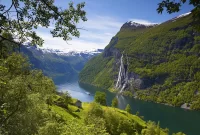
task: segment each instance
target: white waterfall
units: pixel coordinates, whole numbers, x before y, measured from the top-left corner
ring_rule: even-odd
[[[127,85],[128,79],[128,75],[127,68],[125,68],[125,66],[123,62],[123,53],[120,60],[120,69],[119,70],[117,82],[115,88],[120,90],[120,93],[123,92],[123,91]]]
[[[124,71],[123,56],[123,53],[120,60],[120,69],[118,75],[118,79],[115,87],[117,88],[121,87],[121,83],[123,74],[122,72]]]

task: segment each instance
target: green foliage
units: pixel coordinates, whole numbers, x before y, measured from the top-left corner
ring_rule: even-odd
[[[26,59],[21,55],[15,53],[3,60],[0,66],[1,83],[0,84],[0,96],[3,98],[0,98],[0,134],[10,134],[14,135],[23,134],[56,135],[75,135],[73,134],[82,135],[109,135],[106,132],[104,119],[100,118],[100,116],[103,116],[103,111],[100,105],[95,102],[90,112],[94,117],[89,117],[88,124],[78,122],[77,124],[78,119],[74,119],[66,122],[62,115],[61,115],[53,109],[55,105],[60,107],[66,110],[62,113],[69,114],[66,116],[78,116],[71,111],[71,105],[72,100],[68,93],[64,93],[59,96],[54,96],[55,90],[55,86],[52,81],[52,80],[44,76],[40,71],[30,70],[30,66]]]
[[[118,106],[118,99],[115,97],[112,101],[112,102],[111,106],[115,108],[119,107]]]
[[[2,59],[2,63],[0,65],[3,68],[0,71],[2,83],[0,83],[0,112],[1,113],[0,118],[0,131],[4,134],[33,134],[37,132],[38,125],[40,127],[49,116],[44,112],[48,110],[46,102],[48,98],[52,96],[55,91],[55,87],[52,80],[44,76],[41,71],[30,70],[30,66],[26,59],[20,54],[13,53],[7,59]]]
[[[122,94],[125,96],[133,97],[133,93],[130,91],[124,91]]]
[[[68,103],[69,105],[72,101],[72,99],[68,92],[64,92],[66,93],[60,93],[61,96],[53,102],[55,103],[55,104],[63,108],[69,109],[68,108]]]
[[[108,88],[113,84],[112,75],[112,69],[111,69],[113,62],[114,59],[110,58],[104,58],[102,54],[101,54],[97,56],[88,61],[84,67],[84,69],[80,72],[79,77],[80,82],[85,83],[91,84],[97,86],[107,89]]]
[[[128,103],[125,109],[126,112],[131,113],[131,108],[129,104]]]
[[[126,133],[128,135],[135,135],[136,129],[135,129],[133,124],[135,124],[131,121],[126,119],[121,119],[119,122],[119,124],[117,130],[119,133]]]
[[[132,134],[134,135],[138,133],[141,133],[141,130],[145,128],[145,125],[142,125],[138,123],[139,121],[135,119],[132,119],[131,115],[126,115],[126,112],[124,111],[119,111],[118,109],[114,109],[106,108],[105,113],[104,111],[104,116],[106,123],[106,128],[109,133],[113,135],[119,135],[123,133],[129,135],[129,134],[132,135]]]
[[[88,116],[91,117],[89,116],[101,117],[99,118],[103,117],[104,113],[104,112],[100,104],[95,102],[93,102],[90,107],[89,111],[88,112]]]
[[[20,50],[21,52],[22,53],[29,58],[30,63],[32,64],[31,68],[34,69],[41,69],[45,75],[52,78],[54,81],[56,83],[62,80],[71,79],[71,77],[77,76],[81,69],[83,69],[84,65],[92,56],[89,55],[89,57],[81,56],[72,56],[58,55],[54,53],[45,53],[39,49],[38,50],[35,46],[33,47],[29,47],[21,46]]]
[[[88,125],[86,125],[82,123],[78,123],[77,119],[72,119],[65,124],[66,123],[51,122],[46,123],[46,125],[45,126],[40,128],[38,134],[41,135],[109,135],[106,131],[105,129],[97,128],[94,124]]]
[[[96,91],[98,92],[95,93],[94,100],[95,102],[100,104],[106,106],[106,96],[105,92]]]
[[[9,54],[13,52],[13,50],[17,49],[16,48],[16,45],[13,43],[3,39],[0,37],[0,58],[4,58],[8,57]],[[3,31],[2,36],[3,36],[12,41],[13,39],[12,35],[8,33],[4,32]]]
[[[96,78],[99,80],[104,80],[104,76],[109,75],[110,77],[109,81],[112,82],[105,88],[114,87],[114,82],[116,82],[116,79],[119,69],[116,65],[119,58],[112,54],[106,56],[107,53],[114,52],[122,53],[127,54],[128,60],[129,61],[128,68],[129,73],[133,73],[138,74],[140,78],[144,81],[143,84],[146,88],[145,90],[134,89],[137,96],[137,98],[144,100],[167,104],[175,106],[180,106],[187,102],[191,109],[200,109],[199,102],[199,89],[200,71],[199,73],[200,65],[200,61],[199,57],[200,53],[199,48],[200,39],[199,34],[190,24],[193,23],[191,15],[180,18],[175,21],[168,21],[157,26],[149,28],[138,29],[134,30],[122,29],[118,32],[114,38],[118,39],[115,45],[112,40],[106,48],[103,56],[99,56],[94,58],[90,61],[86,65],[87,70],[84,70],[80,73],[84,75],[88,74],[92,75],[92,80],[88,82],[88,78],[80,77],[81,81],[85,82],[102,87],[105,85],[101,81],[97,82],[91,81]],[[93,69],[92,67],[96,64],[104,66],[100,68],[95,67],[95,71],[99,70],[98,72],[92,73]],[[110,61],[106,63],[102,64],[105,61],[110,59]],[[124,95],[130,95],[125,92]],[[136,88],[134,86],[130,88]],[[110,64],[112,60],[112,64]],[[110,72],[103,72],[108,71]]]
[[[147,129],[143,129],[142,131],[142,135],[161,135],[161,130],[158,123],[158,125],[155,124],[155,122],[149,121],[148,121],[147,125]]]
[[[166,10],[169,14],[177,12],[181,11],[180,10],[182,5],[186,3],[187,0],[181,0],[179,2],[170,0],[163,0],[162,2],[157,5],[159,5],[157,9],[158,13],[162,13],[165,8],[166,8]],[[193,24],[198,31],[200,31],[200,27],[199,22],[200,24],[200,18],[199,16],[200,12],[199,8],[200,2],[199,0],[188,0],[189,1],[189,5],[193,5],[194,7],[194,9],[190,12],[192,12],[193,20],[194,23]]]
[[[106,131],[104,116],[104,112],[100,104],[93,102],[92,104],[91,102],[90,108],[87,115],[86,116],[84,120],[86,125],[93,125],[95,129],[93,130],[98,129],[100,129],[100,131]],[[100,134],[96,131],[95,131],[97,135]]]
[[[85,18],[86,13],[83,9],[85,5],[85,3],[80,3],[76,5],[76,7],[75,8],[73,2],[69,2],[68,9],[62,9],[54,5],[54,0],[42,0],[38,1],[30,0],[13,0],[10,4],[10,5],[7,4],[2,2],[0,5],[0,12],[1,22],[0,20],[1,28],[1,38],[3,38],[10,41],[10,40],[2,35],[2,30],[3,30],[9,33],[12,33],[12,35],[17,35],[20,44],[25,42],[29,39],[33,45],[37,44],[38,45],[42,45],[44,41],[37,35],[35,31],[39,26],[46,27],[46,28],[50,26],[51,22],[54,22],[54,27],[52,31],[51,29],[51,33],[53,37],[60,37],[64,39],[62,40],[67,40],[71,39],[71,36],[74,36],[79,37],[80,34],[76,25],[80,20],[84,21],[88,20]],[[13,18],[9,16],[17,16]]]

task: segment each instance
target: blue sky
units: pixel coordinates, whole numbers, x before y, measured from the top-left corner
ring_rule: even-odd
[[[100,48],[104,48],[108,44],[110,40],[119,30],[122,25],[129,20],[133,20],[137,22],[150,23],[161,23],[179,15],[191,11],[192,7],[188,4],[183,5],[180,12],[172,14],[168,14],[165,12],[162,14],[158,14],[156,10],[158,6],[158,3],[163,0],[71,0],[76,4],[84,1],[86,4],[84,9],[87,13],[87,17],[88,21],[83,23],[82,22],[78,25],[88,31],[80,30],[81,34],[80,38],[73,38],[73,40],[67,42],[67,43],[60,38],[53,38],[49,33],[50,29],[42,28],[38,29],[37,32],[45,41],[44,48],[51,48],[56,49],[67,50],[71,49],[76,50],[76,49],[81,50]],[[55,4],[59,7],[65,8],[68,7],[69,0],[55,0]]]

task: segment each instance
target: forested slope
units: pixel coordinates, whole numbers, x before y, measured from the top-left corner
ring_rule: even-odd
[[[185,103],[193,109],[200,109],[200,97],[199,92],[200,82],[200,35],[192,26],[192,19],[191,15],[186,15],[188,16],[177,17],[158,25],[147,26],[141,25],[137,27],[129,22],[125,23],[115,37],[113,37],[102,55],[95,58],[88,62],[80,74],[80,81],[83,82],[107,88],[114,88],[117,81],[120,63],[120,59],[123,53],[124,68],[127,68],[128,76],[127,74],[128,81],[125,90],[134,93],[136,97],[144,100],[148,100],[161,103],[166,103],[175,106],[180,106]],[[100,66],[94,67],[94,65],[102,65]],[[96,80],[102,80],[97,82]]]

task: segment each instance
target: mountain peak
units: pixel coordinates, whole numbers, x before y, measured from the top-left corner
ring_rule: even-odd
[[[140,23],[133,21],[129,21],[126,23],[130,23],[133,27],[133,25],[136,27],[142,26],[146,26],[146,27],[158,25],[157,23]]]
[[[39,52],[43,54],[54,54],[66,56],[79,56],[86,55],[91,56],[99,54],[103,52],[103,49],[97,49],[83,50],[79,50],[65,49],[61,50],[57,49],[45,48],[37,47],[36,45],[34,46],[29,45],[25,45],[23,46],[32,51],[34,51]]]
[[[187,16],[191,14],[191,12],[187,12],[189,13],[185,13],[178,16],[170,20],[175,21],[180,18]]]
[[[124,24],[123,25],[121,28],[122,29],[137,29],[144,28],[153,27],[159,25],[156,23],[141,23],[133,21],[128,21]]]

